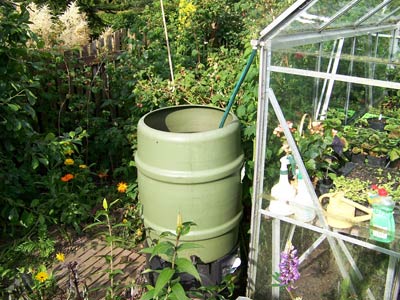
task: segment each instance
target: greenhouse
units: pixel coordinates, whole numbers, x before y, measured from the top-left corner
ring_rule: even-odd
[[[400,51],[400,0],[179,0],[73,1],[45,0],[23,1],[1,0],[0,11],[0,204],[0,298],[36,300],[232,299],[239,300],[272,300],[400,299]]]
[[[259,39],[252,41],[252,46],[260,52],[258,104],[252,218],[247,294],[250,299],[292,299],[296,296],[310,299],[397,299],[399,291],[399,224],[397,185],[379,199],[383,201],[376,205],[371,199],[375,194],[367,189],[384,183],[384,178],[399,178],[397,165],[399,141],[399,77],[400,1],[343,1],[308,0],[296,2],[260,32]],[[370,138],[376,135],[375,142],[365,140],[356,145],[372,118],[384,123],[384,129],[364,133]],[[282,259],[289,256],[298,256],[293,263],[300,273],[282,276]],[[366,189],[355,190],[358,199],[350,197],[350,189],[356,185],[353,180],[368,182]],[[373,157],[382,156],[380,152],[384,147],[390,158],[380,164],[372,164]],[[389,209],[382,222],[377,220],[379,206]],[[389,172],[378,175],[369,168],[386,168]],[[360,163],[352,159],[358,154],[366,155]],[[325,181],[335,184],[324,190],[320,188]],[[353,207],[349,215],[345,213],[344,206]],[[389,133],[390,139],[385,139],[379,132]],[[291,190],[294,181],[297,186],[297,194]],[[281,288],[285,278],[286,290]]]

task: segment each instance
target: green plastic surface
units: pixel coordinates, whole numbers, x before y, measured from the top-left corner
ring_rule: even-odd
[[[223,128],[218,128],[224,111],[213,107],[184,105],[165,108],[153,111],[141,118],[138,124],[138,147],[135,157],[138,174],[139,198],[143,206],[143,216],[145,227],[153,230],[149,238],[158,238],[159,234],[165,231],[175,232],[177,216],[180,212],[184,221],[190,221],[196,223],[188,235],[183,237],[181,241],[188,241],[198,243],[201,247],[190,251],[187,256],[196,255],[205,263],[214,261],[229,253],[237,245],[239,223],[242,215],[241,198],[241,184],[240,171],[243,164],[243,153],[241,148],[240,129],[239,121],[233,114],[229,115]]]

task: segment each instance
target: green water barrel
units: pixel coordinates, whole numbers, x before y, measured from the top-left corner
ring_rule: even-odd
[[[243,153],[241,148],[240,131],[240,125],[236,116],[230,113],[223,128],[218,128],[224,112],[220,109],[206,106],[184,105],[164,108],[153,111],[141,118],[138,124],[137,151],[135,155],[135,160],[138,172],[138,178],[139,198],[142,204],[144,224],[152,233],[149,238],[157,238],[159,234],[165,231],[175,232],[178,212],[182,215],[183,222],[190,221],[196,223],[188,235],[182,236],[182,242],[187,241],[198,243],[202,247],[194,249],[187,255],[195,255],[200,258],[202,262],[207,263],[217,260],[230,252],[237,244],[239,223],[242,215],[241,198],[241,179],[240,173],[243,162]]]

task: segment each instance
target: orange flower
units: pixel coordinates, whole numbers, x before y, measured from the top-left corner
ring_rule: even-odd
[[[74,177],[74,175],[69,173],[67,174],[62,177],[61,176],[61,180],[64,182],[67,182],[73,179]]]
[[[118,192],[123,193],[125,193],[127,191],[127,187],[128,187],[127,183],[123,182],[119,182],[121,183],[118,183],[117,188]]]
[[[99,172],[98,175],[98,177],[102,179],[108,177],[108,174],[105,172]]]

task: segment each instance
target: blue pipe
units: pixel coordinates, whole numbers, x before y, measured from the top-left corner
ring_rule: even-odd
[[[253,49],[251,54],[248,60],[245,68],[242,73],[240,78],[236,85],[232,94],[230,98],[221,121],[219,125],[219,129],[223,127],[230,110],[234,102],[234,100],[239,90],[239,89],[245,78],[252,63],[257,52],[257,49]]]

